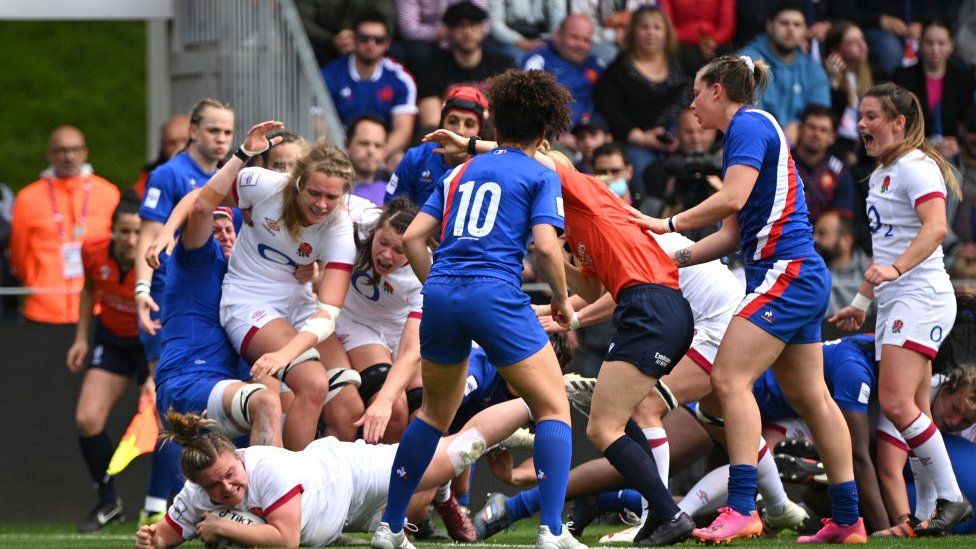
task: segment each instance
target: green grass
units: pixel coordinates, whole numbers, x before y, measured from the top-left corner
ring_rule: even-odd
[[[111,526],[99,534],[89,535],[78,535],[71,524],[0,524],[0,547],[12,549],[96,548],[100,549],[131,548],[134,544],[133,532],[135,528],[133,522]],[[964,548],[976,546],[976,538],[970,537],[950,536],[952,537],[906,540],[870,540],[868,546],[897,549]],[[506,547],[534,548],[536,521],[525,520],[508,531],[498,534],[486,542],[467,546],[472,548],[483,547],[502,549]],[[749,542],[737,542],[733,547],[772,549],[797,547],[794,541],[795,533],[782,533],[780,537]],[[586,530],[582,542],[596,547],[599,537],[624,527],[617,526],[594,526]],[[417,543],[418,548],[453,547],[457,549],[458,545]],[[183,545],[190,548],[200,548],[204,545],[198,541]],[[697,547],[693,542],[687,542],[680,547]]]
[[[16,190],[36,180],[46,164],[47,139],[52,129],[63,124],[75,125],[85,133],[90,153],[89,158],[97,174],[124,188],[133,183],[146,158],[146,24],[141,22],[35,22],[0,21],[0,36],[4,37],[0,50],[0,89],[4,90],[0,108],[0,167],[0,180]]]

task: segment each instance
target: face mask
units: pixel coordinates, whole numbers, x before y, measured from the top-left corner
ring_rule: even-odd
[[[610,190],[620,197],[623,197],[628,190],[628,185],[626,179],[621,178],[619,179],[613,180],[608,183]]]

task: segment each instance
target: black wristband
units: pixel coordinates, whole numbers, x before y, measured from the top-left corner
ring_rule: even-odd
[[[235,150],[234,156],[242,160],[243,163],[247,164],[250,160],[251,156],[245,153],[242,145],[236,152]]]
[[[480,137],[476,135],[469,138],[467,147],[467,151],[469,155],[473,156],[477,155],[476,144]]]
[[[676,232],[674,224],[674,216],[670,216],[667,221],[667,225],[669,230],[669,232]]]

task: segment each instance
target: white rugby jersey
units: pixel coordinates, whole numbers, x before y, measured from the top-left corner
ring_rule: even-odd
[[[903,155],[889,166],[877,168],[870,177],[867,201],[867,215],[872,237],[874,262],[879,265],[892,265],[909,246],[922,226],[915,208],[929,199],[946,197],[946,185],[935,161],[917,149]],[[931,287],[937,292],[952,292],[952,285],[944,267],[942,246],[940,244],[927,259],[895,280],[878,286],[880,292],[896,292],[913,288]]]
[[[335,454],[332,444],[327,444],[328,439],[314,442],[306,450],[299,452],[268,446],[256,446],[236,450],[248,476],[248,487],[243,502],[238,506],[264,517],[294,497],[301,496],[301,530],[300,545],[305,546],[323,546],[329,544],[340,535],[348,515],[353,494],[352,473],[348,463]],[[186,540],[197,537],[196,525],[201,521],[204,512],[213,512],[221,507],[212,503],[204,490],[195,483],[187,481],[167,512],[164,520]]]
[[[343,315],[362,324],[379,325],[390,330],[401,331],[408,317],[421,318],[423,299],[421,293],[422,285],[409,263],[389,275],[381,276],[377,285],[368,285],[372,272],[353,272],[350,290],[347,294],[343,307]],[[350,197],[368,203],[370,208],[360,203],[350,203],[349,210],[352,220],[358,228],[360,241],[364,241],[381,214],[381,209],[374,207],[369,201],[356,197]],[[362,250],[366,254],[371,254],[371,250]]]
[[[293,275],[296,267],[318,261],[325,262],[327,268],[341,268],[350,270],[355,259],[355,248],[352,224],[345,208],[340,208],[330,214],[324,222],[301,229],[298,241],[292,238],[281,221],[283,184],[288,175],[256,167],[243,169],[238,176],[234,190],[240,209],[250,208],[252,224],[243,226],[230,260],[225,282],[261,289],[268,288],[268,282],[291,286],[300,286]]]
[[[718,260],[714,260],[705,263],[679,268],[679,284],[681,292],[690,304],[696,326],[710,320],[732,313],[744,297],[745,288],[729,269]],[[650,232],[664,251],[670,255],[695,243],[691,240],[678,233],[656,234]]]

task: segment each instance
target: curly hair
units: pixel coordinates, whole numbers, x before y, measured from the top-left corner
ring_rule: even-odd
[[[497,141],[501,143],[513,143],[523,146],[533,145],[539,139],[548,134],[557,135],[565,131],[570,125],[570,112],[569,105],[573,102],[572,95],[550,74],[541,70],[519,71],[512,68],[492,80],[488,89],[488,96],[497,135]]]
[[[177,412],[171,408],[166,414],[166,420],[171,428],[161,434],[161,440],[174,442],[184,447],[180,460],[180,468],[186,478],[192,481],[196,479],[198,474],[214,464],[219,456],[226,453],[235,453],[235,446],[231,440],[215,430],[217,423],[198,414],[189,413],[185,414]]]
[[[379,283],[380,275],[373,269],[372,254],[372,245],[378,231],[385,227],[389,227],[398,234],[402,235],[418,213],[418,209],[408,197],[397,197],[385,205],[380,216],[364,238],[360,239],[359,231],[354,231],[355,240],[358,253],[354,268],[355,272],[371,273],[367,284],[375,286]]]
[[[351,162],[346,154],[341,150],[325,141],[319,141],[302,157],[298,161],[284,184],[282,200],[282,212],[281,221],[291,237],[297,239],[301,230],[304,219],[299,203],[299,196],[305,185],[309,174],[317,172],[330,176],[338,177],[343,180],[343,193],[348,195],[351,191],[354,172]]]

